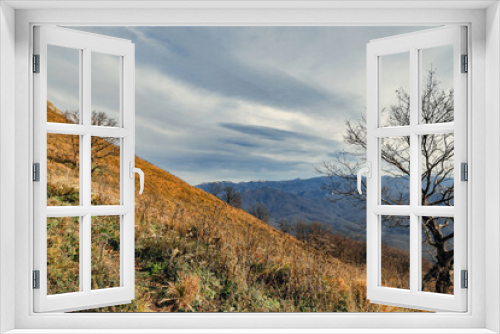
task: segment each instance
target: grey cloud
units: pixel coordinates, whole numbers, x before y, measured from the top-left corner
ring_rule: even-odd
[[[196,156],[180,152],[176,152],[175,156],[170,157],[166,156],[158,157],[153,160],[167,170],[180,173],[180,175],[192,172],[199,174],[202,169],[205,176],[197,179],[187,180],[193,184],[199,180],[210,179],[209,175],[217,175],[216,179],[222,180],[234,178],[253,179],[276,179],[277,175],[282,175],[280,179],[284,179],[302,176],[311,176],[315,175],[315,170],[312,166],[295,161],[277,161],[273,159],[259,156],[240,154],[226,154],[222,152],[197,152]]]
[[[264,126],[246,125],[242,124],[230,123],[220,123],[221,127],[235,131],[245,134],[262,138],[277,141],[282,141],[288,139],[307,139],[305,140],[318,139],[314,137],[306,134],[290,131]]]
[[[75,111],[79,109],[79,50],[49,45],[47,49],[47,99],[62,111]]]
[[[261,147],[261,145],[252,142],[236,139],[225,139],[223,140],[219,140],[219,142],[222,142],[229,145],[234,145],[239,147],[250,148],[254,148]]]
[[[145,73],[139,69],[147,67],[162,75],[215,98],[223,97],[220,103],[209,109],[202,103],[194,107],[207,110],[206,114],[197,114],[177,101],[175,96],[171,91],[160,92],[137,86],[136,109],[137,119],[136,138],[138,155],[193,183],[215,180],[250,180],[260,179],[279,180],[314,176],[314,161],[328,160],[328,153],[342,148],[342,143],[326,138],[328,134],[316,132],[312,126],[301,133],[256,125],[240,124],[242,118],[232,118],[231,109],[236,110],[240,101],[250,101],[254,104],[312,116],[325,122],[332,122],[355,118],[364,112],[365,76],[365,47],[368,40],[422,29],[412,27],[171,27],[84,27],[78,29],[132,40],[136,45],[137,83],[151,79],[139,76]],[[64,81],[61,77],[54,92],[64,96]]]
[[[234,27],[230,28],[214,27],[138,27],[122,32],[123,37],[133,39],[136,44],[137,59],[138,63],[155,64],[158,70],[170,76],[194,86],[226,97],[251,101],[270,106],[319,114],[351,108],[354,96],[347,96],[328,91],[323,87],[311,83],[296,77],[292,76],[282,69],[263,65],[259,56],[253,57],[251,62],[240,58],[235,55],[233,48],[238,47],[245,32],[251,29],[257,29],[265,33],[265,28],[254,28]],[[102,27],[102,29],[86,29],[94,32],[99,31],[119,35],[119,29]],[[145,39],[132,38],[133,30],[142,35]],[[260,47],[256,43],[255,50]]]
[[[235,136],[230,133],[234,131],[217,131],[217,126],[209,127],[202,129],[194,130],[186,127],[185,131],[191,135],[181,139],[165,141],[161,134],[141,128],[139,131],[137,152],[148,152],[148,159],[169,171],[184,178],[192,184],[207,180],[228,179],[229,175],[233,179],[281,179],[301,177],[311,177],[315,175],[314,167],[327,158],[326,151],[340,147],[341,143],[330,141],[326,143],[318,143],[313,136],[310,140],[301,139],[296,141],[285,140],[281,141],[269,140],[243,133],[239,136],[237,131]],[[297,138],[294,133],[286,132],[280,134],[285,138]],[[304,163],[306,159],[312,160],[316,163]],[[308,138],[308,136],[299,136],[301,138]]]
[[[120,61],[119,57],[111,55],[101,54],[93,52],[92,54],[91,67],[92,107],[93,110],[104,111],[111,117],[118,120],[120,112]]]

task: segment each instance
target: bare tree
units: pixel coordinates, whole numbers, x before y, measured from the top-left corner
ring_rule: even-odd
[[[109,137],[103,137],[91,136],[91,155],[92,167],[91,171],[92,173],[101,168],[102,162],[104,158],[112,156],[118,156],[120,153],[119,138]],[[94,126],[101,126],[116,127],[118,123],[116,120],[104,112],[100,111],[92,111],[91,118],[91,124]],[[80,124],[80,115],[78,111],[67,111],[63,113],[70,123]],[[72,136],[72,142],[75,160],[75,164],[78,162],[79,146],[76,136]]]
[[[285,233],[292,234],[293,228],[293,227],[290,221],[289,220],[285,218],[281,218],[278,222],[278,226],[281,231]]]
[[[310,228],[310,224],[302,220],[297,220],[295,226],[295,232],[296,238],[304,242],[307,242],[309,238],[311,233]]]
[[[267,223],[269,223],[270,217],[271,217],[269,211],[265,205],[261,203],[257,203],[250,208],[248,212],[257,218]]]
[[[223,188],[222,199],[223,200],[230,205],[236,208],[241,208],[242,206],[241,196],[239,192],[231,186],[227,186]]]
[[[213,195],[217,197],[218,196],[222,193],[223,189],[221,183],[219,182],[213,182],[208,185],[208,192]]]
[[[422,205],[453,205],[454,196],[453,173],[454,145],[453,134],[442,134],[438,135],[421,135],[422,182],[421,197]],[[324,163],[319,172],[330,177],[330,182],[324,186],[332,193],[332,201],[338,201],[348,196],[360,207],[365,207],[366,203],[365,195],[359,195],[356,188],[356,173],[366,159],[366,119],[362,116],[360,121],[346,121],[346,131],[343,138],[347,148],[337,155],[333,161]],[[454,257],[453,244],[454,231],[452,218],[422,217],[423,249],[432,260],[429,267],[422,280],[423,289],[426,289],[425,284],[435,283],[435,292],[450,293],[453,285],[453,261]],[[381,139],[381,168],[383,173],[381,184],[381,204],[396,205],[408,204],[409,188],[410,162],[409,151],[410,141],[409,137]],[[436,70],[431,68],[422,89],[421,105],[422,111],[421,121],[425,124],[452,122],[454,117],[454,94],[452,89],[446,90],[440,88],[440,84],[436,77]],[[410,110],[410,95],[401,87],[396,92],[397,103],[383,110],[384,122],[390,126],[403,126],[409,124]],[[408,220],[393,216],[384,220],[385,226],[409,228]]]

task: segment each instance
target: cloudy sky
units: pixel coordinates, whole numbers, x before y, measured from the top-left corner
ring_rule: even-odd
[[[136,47],[136,154],[193,184],[219,180],[245,181],[254,180],[284,180],[318,176],[314,168],[343,148],[342,137],[345,119],[359,119],[365,112],[365,47],[370,40],[429,28],[405,27],[90,27],[78,29],[132,40]],[[112,114],[116,108],[118,96],[115,60],[109,56],[95,61],[96,82],[93,80],[93,108]],[[74,109],[77,100],[71,98],[71,82],[75,80],[67,63],[71,57],[63,52],[54,52],[54,60],[65,75],[59,77],[49,72],[49,97],[61,110]],[[400,76],[399,68],[405,68],[404,59],[395,59],[390,67],[394,76]],[[404,85],[404,80],[387,85],[389,93],[399,85]],[[105,78],[99,82],[98,76]]]

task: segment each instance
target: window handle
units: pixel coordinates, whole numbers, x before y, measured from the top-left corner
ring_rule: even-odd
[[[140,168],[136,168],[134,167],[134,163],[132,160],[129,164],[129,175],[131,179],[134,179],[134,175],[135,173],[139,174],[140,178],[140,189],[139,194],[142,195],[144,188],[144,173]]]
[[[367,162],[366,167],[361,168],[357,173],[357,186],[358,192],[361,196],[362,194],[362,174],[365,173],[367,178],[371,178],[372,174],[371,173],[371,162]]]

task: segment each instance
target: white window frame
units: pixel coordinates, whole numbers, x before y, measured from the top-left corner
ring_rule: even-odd
[[[34,162],[39,163],[39,181],[33,185],[34,215],[34,269],[39,271],[39,289],[34,290],[34,312],[69,311],[129,303],[135,296],[135,253],[134,249],[135,217],[135,196],[134,179],[130,177],[135,161],[135,86],[134,82],[135,56],[135,46],[131,41],[57,27],[37,26],[34,29],[34,53],[39,55],[39,73],[33,76],[34,90],[34,148]],[[79,268],[79,292],[47,295],[47,236],[46,219],[53,217],[79,217],[79,237],[80,241]],[[80,73],[79,81],[80,87],[79,116],[80,124],[71,124],[47,122],[47,93],[48,87],[47,48],[48,44],[78,50]],[[80,206],[47,206],[47,134],[78,135],[80,144],[79,154]],[[119,286],[105,289],[92,289],[91,284],[91,225],[93,216],[120,216],[120,269]],[[91,126],[91,96],[92,56],[94,52],[114,56],[119,59],[119,86],[120,94],[118,127]],[[111,137],[118,138],[120,143],[120,205],[91,205],[91,162],[91,137]]]
[[[500,178],[498,167],[500,162],[499,99],[497,93],[500,89],[500,21],[497,1],[483,2],[466,1],[446,2],[397,1],[398,9],[389,9],[396,4],[382,1],[360,2],[256,2],[222,3],[214,1],[204,2],[178,2],[150,3],[122,2],[122,6],[148,7],[165,7],[150,9],[116,9],[120,4],[104,1],[98,2],[84,1],[74,4],[45,1],[29,2],[8,1],[1,4],[0,22],[1,28],[0,79],[1,112],[0,133],[0,201],[1,235],[0,262],[2,273],[0,284],[1,301],[0,306],[1,331],[16,329],[14,333],[36,333],[38,329],[60,329],[63,333],[77,332],[71,329],[87,329],[94,333],[107,332],[102,329],[126,329],[129,333],[157,329],[172,332],[183,327],[200,333],[205,329],[217,332],[245,332],[244,328],[254,328],[256,332],[327,332],[376,333],[432,332],[437,333],[491,333],[500,331],[499,262]],[[32,36],[32,27],[36,24],[85,25],[307,25],[419,25],[464,24],[469,27],[470,75],[468,79],[469,127],[470,179],[469,196],[469,229],[468,262],[470,285],[468,291],[468,313],[400,314],[146,314],[34,314],[31,285],[32,205],[32,184],[30,179],[32,148],[32,77],[30,72]],[[62,6],[74,6],[85,9],[57,9]],[[11,144],[13,132],[8,127],[15,128],[15,145]],[[4,208],[16,204],[14,214]],[[15,101],[8,93],[14,93],[12,84],[15,80]],[[19,8],[31,8],[14,12],[10,5]],[[15,204],[11,201],[12,189],[15,189]],[[98,10],[107,6],[116,10]],[[15,182],[11,178],[15,168]],[[486,261],[485,254],[493,254]],[[15,73],[11,70],[15,62]],[[7,162],[15,160],[15,165]]]
[[[458,25],[442,27],[374,40],[367,45],[367,158],[372,174],[367,181],[367,298],[373,303],[412,307],[427,310],[445,310],[462,312],[466,310],[467,290],[460,287],[461,271],[467,269],[466,233],[467,223],[467,182],[461,180],[460,163],[467,163],[467,128],[466,124],[467,106],[467,77],[470,73],[461,73],[461,55],[467,55],[466,28]],[[450,295],[421,291],[422,279],[422,216],[454,217],[454,293]],[[448,60],[453,63],[454,121],[447,123],[421,124],[421,96],[422,86],[421,50],[448,45],[453,48],[453,58]],[[421,165],[421,134],[454,134],[454,206],[422,206],[421,201]],[[409,220],[409,241],[410,263],[409,274],[410,280],[409,289],[398,289],[381,285],[382,262],[382,251],[381,247],[382,233],[381,224],[383,215],[407,216]],[[410,86],[410,125],[383,127],[381,123],[381,109],[380,98],[383,72],[382,59],[386,55],[407,53],[409,62],[408,74]],[[410,156],[410,198],[409,205],[382,205],[381,200],[381,139],[386,138],[408,136],[410,140],[409,152]]]

